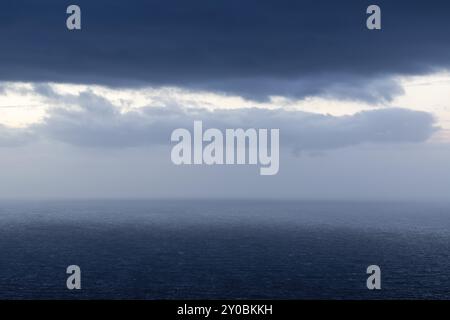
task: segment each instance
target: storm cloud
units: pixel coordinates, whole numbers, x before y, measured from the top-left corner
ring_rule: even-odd
[[[402,91],[394,80],[395,76],[421,74],[449,68],[450,44],[448,40],[450,3],[444,0],[426,1],[376,1],[382,10],[382,31],[368,31],[365,25],[367,7],[373,1],[359,0],[338,1],[260,0],[239,1],[235,0],[162,0],[122,2],[80,0],[76,2],[82,9],[82,31],[70,32],[65,28],[66,8],[73,2],[56,0],[29,1],[23,0],[5,0],[0,13],[0,36],[3,40],[0,52],[0,81],[46,81],[90,84],[94,83],[125,87],[145,85],[160,86],[175,86],[235,94],[259,101],[275,95],[298,98],[316,95],[371,101],[390,100]]]

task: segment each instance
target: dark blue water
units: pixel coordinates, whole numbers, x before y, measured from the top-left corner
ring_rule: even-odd
[[[0,299],[93,298],[136,299],[248,298],[299,299],[425,298],[450,299],[450,206],[441,204],[361,203],[339,202],[277,202],[231,201],[61,201],[57,202],[0,202]],[[74,263],[82,268],[82,291],[70,291],[66,289],[66,267]],[[366,267],[372,264],[380,265],[382,273],[382,291],[369,291],[366,287]]]

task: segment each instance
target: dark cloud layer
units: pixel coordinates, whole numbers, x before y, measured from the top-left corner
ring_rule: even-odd
[[[333,1],[203,0],[139,0],[128,2],[97,0],[75,0],[82,8],[83,31],[70,33],[65,27],[65,9],[73,1],[47,0],[38,1],[8,0],[2,2],[0,13],[0,36],[2,40],[0,55],[0,80],[59,81],[129,86],[140,85],[174,85],[197,89],[216,90],[261,100],[270,95],[301,97],[312,95],[325,95],[348,99],[389,100],[402,90],[388,77],[398,74],[418,74],[449,67],[450,45],[448,38],[450,31],[450,1],[426,1],[375,1],[382,7],[382,31],[370,31],[365,28],[366,8],[373,1],[359,0]]]

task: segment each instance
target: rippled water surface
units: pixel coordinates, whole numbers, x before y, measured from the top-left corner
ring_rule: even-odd
[[[213,201],[80,201],[14,202],[2,201],[0,205],[0,298],[8,299],[53,298],[175,299],[184,298],[259,298],[290,299],[431,298],[450,299],[450,206],[443,204],[412,204],[390,203]],[[70,291],[66,289],[66,267],[73,264],[80,265],[82,272],[82,291]],[[372,264],[380,265],[382,272],[382,291],[366,290],[366,267]]]

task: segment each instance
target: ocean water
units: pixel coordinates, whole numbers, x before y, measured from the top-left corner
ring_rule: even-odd
[[[430,299],[450,299],[450,205],[414,203],[232,201],[100,201],[78,201],[0,202],[0,299],[295,299]],[[66,290],[66,267],[73,264],[80,265],[82,272],[82,290]],[[381,266],[381,291],[371,291],[366,288],[366,267],[373,264]]]

